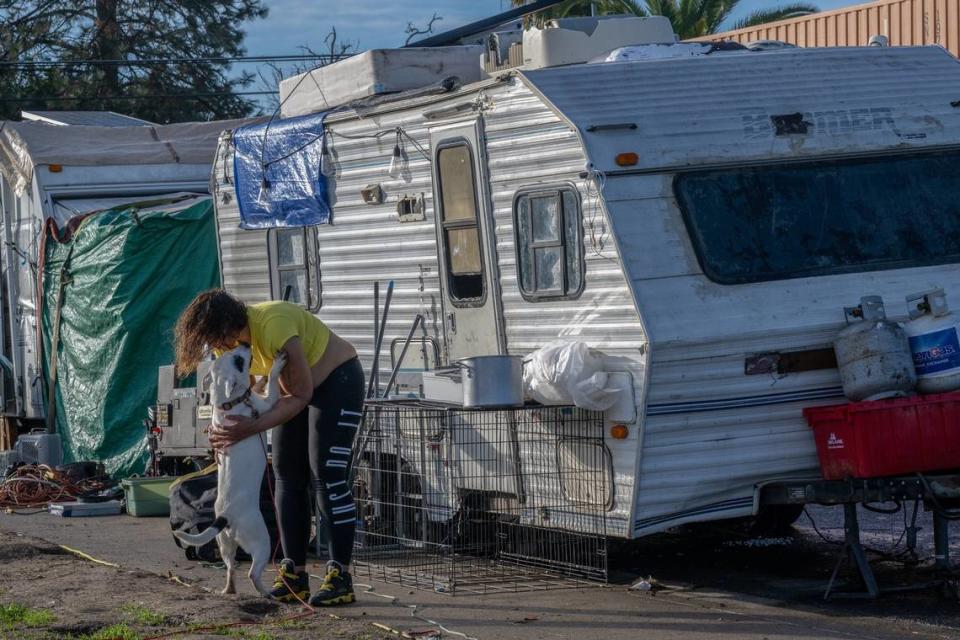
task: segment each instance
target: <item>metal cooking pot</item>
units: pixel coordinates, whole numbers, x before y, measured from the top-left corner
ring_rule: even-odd
[[[476,408],[499,407],[514,407],[523,405],[522,356],[488,355],[464,358],[455,362],[463,371],[462,379],[463,391],[463,406]]]

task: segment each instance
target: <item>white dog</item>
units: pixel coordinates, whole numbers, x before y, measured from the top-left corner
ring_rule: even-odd
[[[214,523],[200,534],[174,533],[179,539],[190,545],[201,546],[216,537],[221,557],[227,568],[227,579],[223,594],[235,593],[234,578],[237,564],[235,557],[238,545],[252,556],[252,564],[248,576],[259,593],[266,596],[269,592],[259,578],[271,557],[270,538],[260,510],[260,491],[267,460],[264,434],[260,433],[235,443],[219,454],[218,483]],[[224,353],[213,363],[208,374],[214,425],[224,425],[229,415],[246,416],[262,414],[274,406],[279,398],[278,377],[286,362],[286,356],[280,353],[275,359],[269,375],[264,397],[253,392],[250,385],[251,350],[248,346],[242,345]]]

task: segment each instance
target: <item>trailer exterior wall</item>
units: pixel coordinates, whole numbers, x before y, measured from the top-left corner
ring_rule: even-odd
[[[878,1],[742,29],[723,32],[693,40],[707,41],[720,39],[739,42],[744,44],[760,40],[778,40],[804,47],[826,47],[865,46],[873,35],[886,35],[891,46],[936,45],[942,46],[956,56],[960,56],[960,0],[880,0]]]
[[[373,357],[372,282],[396,281],[384,344],[405,337],[416,313],[424,314],[427,334],[443,344],[431,164],[409,144],[409,175],[396,179],[387,176],[395,136],[372,136],[399,126],[431,154],[429,129],[465,119],[461,116],[426,119],[424,113],[475,100],[483,104],[482,117],[504,313],[503,322],[508,352],[523,355],[557,338],[580,339],[608,354],[610,369],[630,372],[637,393],[644,385],[644,335],[596,189],[596,185],[579,177],[586,159],[575,131],[517,78],[507,83],[487,82],[439,101],[398,105],[362,119],[337,115],[327,120],[330,149],[336,158],[337,172],[330,182],[334,211],[331,224],[316,227],[323,303],[317,314],[337,333],[354,343],[369,373]],[[587,287],[577,300],[532,302],[523,299],[517,285],[513,225],[513,201],[518,190],[542,185],[573,185],[581,195],[585,234]],[[224,287],[251,303],[271,298],[266,232],[241,230],[232,184],[229,142],[225,136],[218,154],[227,153],[227,161],[217,161],[214,173]],[[637,456],[643,432],[639,423],[631,425],[629,439],[608,442],[613,462],[614,502],[606,524],[609,535],[630,536]],[[396,208],[399,196],[424,194],[426,221],[399,223]],[[387,197],[383,205],[364,204],[359,194],[362,186],[379,182]],[[389,348],[384,347],[380,364],[382,372],[391,366]],[[407,356],[417,365],[420,353],[412,347]],[[549,526],[562,526],[562,517],[555,513]],[[591,227],[604,244],[590,241]]]
[[[492,106],[484,115],[486,146],[497,237],[497,249],[508,352],[523,356],[556,339],[577,339],[603,352],[607,370],[629,372],[634,384],[634,397],[639,399],[646,379],[646,335],[635,307],[618,248],[611,235],[609,223],[595,179],[580,177],[587,161],[575,129],[554,112],[518,78],[513,78],[508,86],[491,95]],[[585,289],[574,299],[528,301],[521,295],[517,277],[513,203],[518,190],[571,184],[579,193],[584,235]],[[633,508],[637,465],[644,432],[642,421],[630,425],[627,440],[606,439],[612,457],[614,506],[607,515],[607,534],[630,537],[629,517]]]
[[[633,535],[644,535],[684,522],[751,515],[757,486],[780,477],[819,477],[812,436],[800,413],[803,406],[843,401],[835,368],[784,375],[744,375],[745,357],[768,352],[828,348],[843,324],[842,307],[856,303],[863,294],[883,295],[890,316],[905,319],[905,295],[937,286],[960,292],[960,264],[727,285],[714,282],[703,273],[675,197],[674,180],[679,172],[707,167],[763,165],[842,156],[872,156],[960,146],[960,118],[951,104],[960,69],[955,60],[940,49],[932,48],[806,49],[713,55],[700,59],[585,65],[526,72],[522,76],[580,131],[591,163],[608,174],[602,194],[649,339],[650,357]],[[800,112],[811,124],[809,135],[774,136],[769,116]],[[636,170],[625,171],[612,161],[618,152],[637,152]],[[637,124],[636,129],[589,132],[598,123]],[[883,120],[845,118],[883,108]]]

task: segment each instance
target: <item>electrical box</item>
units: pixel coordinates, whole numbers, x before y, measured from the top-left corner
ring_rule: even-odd
[[[207,395],[200,387],[175,387],[174,365],[159,367],[158,378],[158,393],[155,417],[157,432],[157,454],[161,457],[204,456],[209,453],[209,442],[205,429],[210,425],[213,412]],[[211,361],[205,361],[198,364],[197,380],[202,381],[209,371]]]

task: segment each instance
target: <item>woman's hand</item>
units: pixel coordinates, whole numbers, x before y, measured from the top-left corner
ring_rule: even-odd
[[[210,445],[216,450],[222,450],[235,443],[260,432],[261,430],[257,420],[251,417],[235,415],[226,415],[224,419],[224,425],[211,424],[208,431]]]

